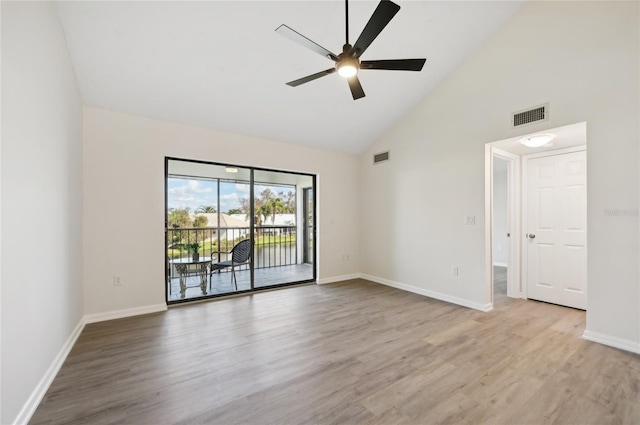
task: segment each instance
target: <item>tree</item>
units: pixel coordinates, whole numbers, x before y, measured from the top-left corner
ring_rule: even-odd
[[[208,218],[205,216],[200,215],[196,215],[193,222],[193,227],[196,228],[206,227],[206,226],[208,223]]]
[[[296,209],[295,200],[295,191],[288,191],[286,192],[279,192],[278,197],[282,200],[284,204],[283,213],[294,214]]]
[[[237,214],[242,214],[243,212],[243,210],[239,208],[232,208],[234,209],[229,209],[226,214],[230,215]]]
[[[269,188],[265,188],[260,194],[260,199],[264,201],[266,201],[265,202],[274,197],[273,191]]]
[[[268,212],[265,207],[264,201],[261,199],[255,199],[254,208],[254,216],[253,220],[256,227],[256,234],[259,238],[262,232],[261,227],[263,223],[263,218],[267,216]],[[247,217],[248,215],[250,213],[247,213]]]
[[[285,203],[287,211],[285,212],[289,213],[294,214],[296,210],[296,200],[295,193],[294,191],[290,191],[285,193]]]
[[[196,213],[216,213],[217,211],[215,207],[210,205],[202,205],[196,209],[195,212]]]
[[[275,224],[275,218],[276,214],[281,213],[285,211],[286,207],[282,200],[279,198],[270,198],[265,205],[265,208],[272,217],[272,224]]]
[[[179,209],[171,208],[170,207],[168,217],[168,226],[172,228],[186,228],[191,227],[192,223],[190,216],[190,208],[187,207]]]
[[[189,234],[187,237],[191,245],[198,242],[198,241],[202,241],[202,245],[204,245],[204,239],[205,241],[207,230],[192,230],[188,232]],[[202,228],[206,227],[209,219],[205,216],[200,215],[196,215],[193,221],[192,228]]]
[[[171,244],[181,244],[185,242],[188,237],[187,233],[177,229],[190,228],[192,225],[192,221],[190,215],[190,208],[186,208],[181,208],[177,209],[173,208],[169,209],[168,220],[168,228],[176,229],[169,233],[171,234]]]

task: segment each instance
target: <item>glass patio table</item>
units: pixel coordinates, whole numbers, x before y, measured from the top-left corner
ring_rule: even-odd
[[[168,261],[169,263],[174,266],[179,275],[180,293],[181,298],[185,298],[186,289],[190,287],[200,287],[203,295],[207,294],[206,290],[207,282],[207,273],[212,262],[216,258],[200,258],[196,260],[190,257],[188,258],[181,258]],[[200,281],[199,285],[194,285],[188,286],[187,281],[189,274],[196,274],[200,277]]]

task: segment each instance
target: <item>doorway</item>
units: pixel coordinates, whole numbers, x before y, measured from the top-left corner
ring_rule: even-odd
[[[529,298],[582,309],[586,307],[586,123],[579,123],[487,144],[485,149],[486,161],[486,188],[485,201],[487,218],[485,222],[486,246],[486,276],[487,298],[494,306],[510,298]],[[552,142],[533,148],[522,143],[542,134],[549,135]]]
[[[165,288],[167,304],[183,302],[315,281],[316,277],[315,254],[315,232],[306,232],[307,219],[315,229],[315,175],[175,158],[165,158]],[[308,213],[303,207],[302,199],[308,189],[311,206]],[[302,261],[308,249],[312,261]],[[308,236],[312,239],[305,244],[310,248],[302,249]]]
[[[509,200],[508,181],[510,162],[509,160],[501,156],[494,151],[493,158],[493,192],[492,215],[492,255],[493,259],[492,263],[493,273],[493,302],[498,303],[507,297],[509,258],[509,239],[510,235],[509,218]]]

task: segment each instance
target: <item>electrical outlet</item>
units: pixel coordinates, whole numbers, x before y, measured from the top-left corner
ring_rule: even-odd
[[[464,224],[467,225],[475,225],[475,216],[465,216]]]
[[[113,278],[113,282],[114,286],[121,286],[122,284],[121,277],[119,276],[114,276]]]
[[[458,266],[454,266],[452,269],[452,275],[454,276],[458,276],[459,274],[459,268]]]

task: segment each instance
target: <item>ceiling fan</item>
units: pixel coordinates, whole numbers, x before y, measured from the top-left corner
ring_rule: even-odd
[[[353,47],[349,42],[348,7],[348,0],[345,0],[346,42],[341,53],[337,55],[283,24],[274,31],[322,55],[335,62],[335,66],[323,71],[286,83],[288,86],[295,87],[304,84],[335,72],[347,80],[354,100],[364,97],[365,94],[358,78],[357,74],[360,69],[413,71],[421,71],[427,59],[402,59],[361,61],[360,57],[401,8],[390,0],[381,0]]]

